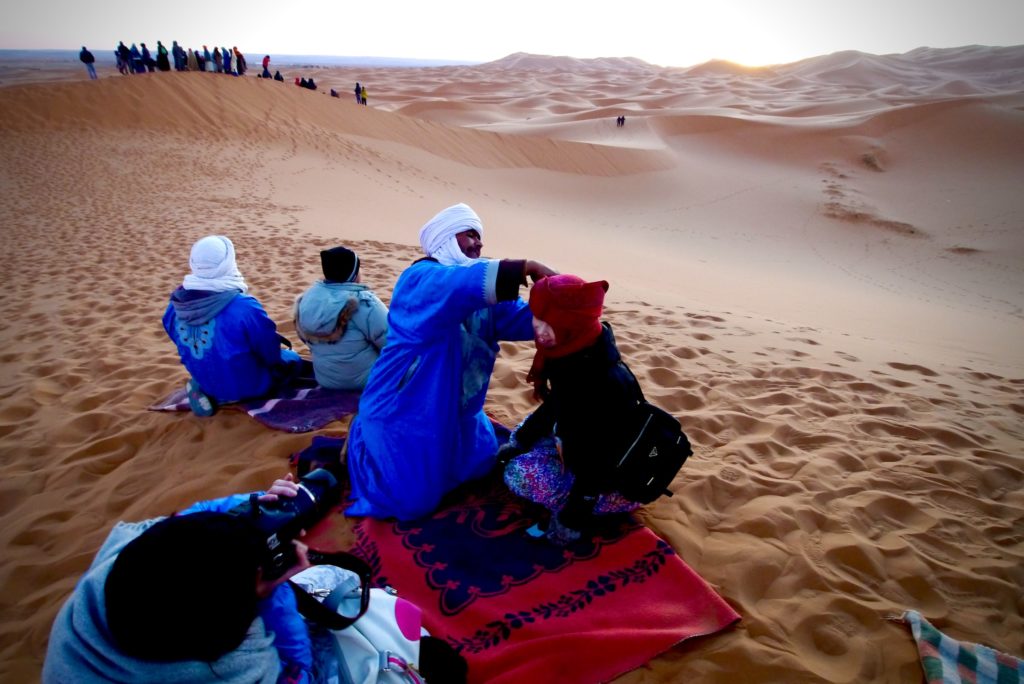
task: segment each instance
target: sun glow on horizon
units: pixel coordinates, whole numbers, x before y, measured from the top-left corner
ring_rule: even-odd
[[[719,59],[744,68],[760,68],[848,50],[879,54],[906,52],[919,47],[956,47],[973,44],[1024,45],[1024,2],[1001,0],[899,0],[859,0],[855,2],[808,0],[733,0],[727,3],[633,0],[626,11],[604,11],[582,1],[523,0],[493,14],[482,13],[478,3],[467,0],[440,0],[431,4],[402,0],[387,3],[338,4],[329,0],[306,0],[282,5],[275,0],[251,0],[243,14],[207,0],[182,0],[172,5],[156,5],[142,17],[113,8],[69,0],[46,0],[22,4],[8,14],[0,31],[0,48],[29,49],[112,49],[120,41],[171,44],[172,39],[189,48],[209,44],[238,45],[243,52],[489,62],[518,52],[579,58],[632,57],[660,66],[686,68]]]

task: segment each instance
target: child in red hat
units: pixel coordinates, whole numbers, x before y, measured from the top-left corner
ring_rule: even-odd
[[[536,282],[531,291],[529,305],[533,314],[537,352],[528,378],[543,404],[513,431],[509,444],[503,447],[498,458],[507,462],[503,477],[511,491],[549,509],[553,513],[546,526],[535,525],[527,531],[534,536],[542,536],[562,546],[579,539],[595,515],[632,511],[641,505],[617,494],[613,475],[615,455],[623,453],[630,437],[622,419],[643,396],[634,376],[622,361],[610,325],[600,321],[607,281],[587,282],[575,275],[554,275]]]

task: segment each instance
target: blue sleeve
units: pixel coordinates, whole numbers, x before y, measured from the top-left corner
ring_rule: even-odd
[[[495,289],[499,262],[495,260],[482,260],[468,266],[443,266],[432,261],[419,261],[404,271],[395,286],[389,315],[390,335],[396,332],[407,340],[420,341],[439,335],[448,335],[452,326],[457,326],[473,312],[497,302]]]
[[[512,301],[501,302],[494,307],[495,330],[498,340],[517,341],[532,340],[534,336],[532,320],[534,316],[527,303],[521,297]]]
[[[235,494],[218,499],[207,501],[198,502],[178,512],[178,515],[185,515],[198,512],[226,512],[249,499],[250,494],[247,493],[243,494]],[[255,492],[260,496],[265,492]]]
[[[175,342],[175,338],[172,331],[173,329],[175,316],[174,313],[173,304],[169,303],[162,318],[162,323],[165,330],[169,337]]]
[[[275,589],[271,596],[260,603],[260,615],[268,631],[274,634],[274,646],[278,651],[282,666],[282,670],[297,669],[306,673],[312,673],[313,667],[312,644],[306,624],[298,610],[293,590],[285,583]]]
[[[239,296],[235,301],[242,300],[236,305],[243,304],[246,308],[239,319],[242,324],[251,349],[267,368],[274,368],[282,364],[281,344],[275,324],[257,300],[250,296]]]

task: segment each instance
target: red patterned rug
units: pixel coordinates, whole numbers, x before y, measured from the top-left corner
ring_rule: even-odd
[[[445,638],[469,661],[470,682],[595,682],[607,680],[641,665],[682,640],[719,632],[741,617],[661,539],[627,515],[611,521],[594,537],[563,549],[524,534],[533,521],[523,502],[497,482],[476,483],[473,492],[459,494],[431,516],[409,523],[358,518],[346,533],[351,551],[371,564],[378,586],[390,585],[422,609],[426,628],[434,635]],[[313,536],[326,541],[333,535],[321,524]],[[329,516],[327,526],[344,524],[341,517]]]

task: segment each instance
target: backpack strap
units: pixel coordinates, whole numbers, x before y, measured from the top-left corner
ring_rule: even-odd
[[[332,630],[340,630],[349,627],[365,613],[369,606],[372,572],[368,564],[361,559],[347,552],[322,553],[310,551],[308,554],[311,565],[330,565],[353,572],[359,577],[361,590],[359,612],[354,616],[344,616],[322,604],[292,581],[288,582],[295,594],[297,606],[300,613],[308,620]]]
[[[634,389],[636,390],[637,398],[637,403],[640,404],[646,403],[646,399],[641,386],[638,380],[627,364],[620,358],[617,363],[626,370],[629,374],[633,381]]]

